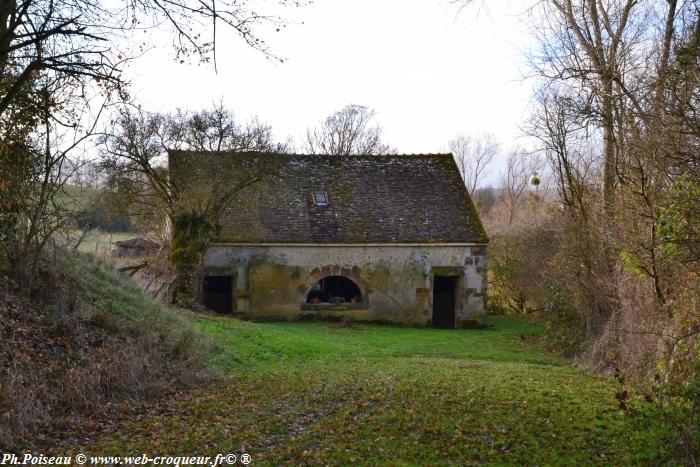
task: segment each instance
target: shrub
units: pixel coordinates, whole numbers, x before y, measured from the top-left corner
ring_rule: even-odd
[[[552,235],[551,230],[547,230],[537,225],[519,225],[493,235],[489,247],[489,301],[492,309],[499,309],[507,313],[528,313],[543,310],[548,302],[548,263],[556,252],[557,239]]]
[[[580,352],[584,341],[584,332],[580,314],[576,311],[570,299],[570,292],[567,288],[552,286],[549,295],[550,300],[544,308],[541,314],[541,321],[543,322],[545,330],[545,347],[552,351],[568,357],[572,357]]]

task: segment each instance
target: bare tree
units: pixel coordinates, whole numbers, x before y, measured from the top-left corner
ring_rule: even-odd
[[[198,58],[204,62],[216,59],[216,26],[223,26],[235,32],[252,47],[269,56],[274,57],[256,32],[261,23],[282,25],[280,18],[263,15],[236,0],[216,0],[206,3],[196,0],[138,0],[121,3],[95,0],[0,0],[0,176],[0,268],[9,264],[10,274],[31,286],[42,250],[62,221],[62,189],[72,169],[81,165],[70,163],[74,156],[94,140],[98,120],[106,106],[129,98],[122,70],[126,61],[139,55],[147,45],[134,41],[133,32],[161,26],[170,28],[177,58],[181,61]]]
[[[215,59],[217,24],[234,31],[253,48],[273,57],[266,44],[255,32],[262,23],[282,24],[281,19],[262,14],[235,0],[217,0],[206,3],[196,0],[176,0],[172,1],[144,0],[112,3],[105,1],[75,0],[3,0],[0,4],[0,106],[0,115],[4,114],[11,102],[36,75],[50,73],[72,77],[77,84],[97,80],[108,86],[122,86],[121,66],[130,53],[131,32],[161,25],[168,25],[174,34],[173,46],[179,59],[183,61],[192,54],[204,61]]]
[[[499,149],[499,144],[493,134],[489,133],[483,133],[476,136],[470,136],[461,134],[449,141],[448,146],[454,157],[470,195],[474,195],[476,189],[481,176],[492,161]]]
[[[598,367],[619,368],[619,372],[647,380],[657,392],[661,408],[671,406],[667,414],[680,413],[679,417],[660,417],[663,423],[679,434],[669,451],[669,459],[680,464],[695,465],[699,450],[693,431],[697,423],[698,389],[684,390],[697,379],[698,339],[700,332],[698,272],[698,198],[700,194],[700,126],[697,112],[700,92],[700,10],[697,2],[634,0],[548,0],[528,3],[533,33],[537,43],[531,56],[531,75],[537,79],[538,89],[529,132],[539,142],[537,149],[547,158],[558,193],[557,204],[544,203],[549,217],[546,231],[553,231],[560,245],[547,265],[547,286],[556,285],[561,291],[544,294],[561,311],[573,310],[577,318],[566,325],[585,341],[580,347]],[[526,181],[514,161],[509,161],[502,201],[510,207],[517,205]],[[522,255],[503,259],[506,266],[522,264]],[[663,375],[658,374],[660,349],[665,349]],[[527,259],[526,270],[541,269]]]
[[[286,146],[273,142],[271,128],[255,119],[247,123],[239,123],[232,112],[219,105],[212,109],[193,113],[181,111],[171,115],[124,109],[113,133],[102,137],[102,165],[107,175],[107,189],[113,194],[112,198],[125,211],[139,219],[149,219],[157,227],[167,225],[173,229],[167,240],[172,240],[169,258],[175,266],[176,292],[180,299],[189,297],[192,291],[192,274],[198,269],[200,257],[209,243],[218,236],[220,215],[230,205],[241,190],[274,173],[277,158],[273,156],[266,162],[245,170],[241,169],[231,173],[211,167],[205,173],[189,172],[183,176],[182,171],[189,171],[188,166],[178,168],[178,176],[173,176],[175,168],[166,165],[167,150],[206,151],[223,158],[236,151],[283,152]],[[179,185],[176,180],[190,180]]]
[[[644,20],[643,2],[635,0],[596,2],[584,0],[553,0],[540,3],[542,18],[546,18],[540,26],[538,38],[541,45],[541,56],[532,61],[540,75],[547,79],[569,81],[578,92],[587,98],[581,101],[580,115],[596,122],[602,133],[602,186],[603,204],[609,221],[614,204],[614,194],[620,162],[623,156],[622,140],[619,136],[620,115],[625,112],[621,106],[625,100],[631,100],[634,105],[639,105],[637,98],[630,90],[625,79],[638,73],[641,66],[632,46],[640,42],[647,26]]]
[[[84,188],[91,188],[95,189],[100,188],[103,182],[99,162],[95,160],[71,160],[69,164],[73,167],[74,171],[69,180],[69,184]]]
[[[305,150],[311,154],[340,155],[344,156],[355,155],[375,155],[395,153],[397,151],[384,143],[381,138],[382,130],[378,125],[371,126],[369,121],[376,115],[374,111],[366,107],[352,104],[347,106],[325,119],[318,127],[307,130],[305,141]]]
[[[531,180],[539,171],[541,167],[541,163],[537,157],[533,155],[525,153],[519,150],[514,150],[508,156],[506,162],[506,167],[500,178],[501,189],[499,198],[508,211],[508,225],[512,225],[518,210],[524,201],[526,192]]]
[[[587,133],[588,127],[573,115],[574,111],[567,96],[558,94],[551,88],[545,93],[541,92],[535,97],[538,106],[529,119],[529,133],[536,138],[553,175],[559,201],[566,216],[572,219],[587,218],[591,215],[589,201],[594,187],[597,173],[595,169],[600,159],[596,154],[597,145],[591,145]]]
[[[489,185],[484,187],[478,188],[475,191],[472,198],[482,218],[487,216],[495,205],[497,200],[497,190],[493,186]]]
[[[161,121],[162,128],[159,132],[162,145],[168,149],[182,149],[200,151],[227,152],[236,151],[249,151],[282,153],[290,151],[287,144],[275,142],[271,126],[262,122],[256,116],[246,122],[240,121],[232,110],[226,107],[221,103],[217,103],[212,108],[194,112],[185,111],[180,109],[174,113],[165,115],[151,114],[150,117]]]
[[[31,105],[17,105],[17,100],[8,107],[7,114],[14,118],[10,120],[0,119],[0,216],[0,268],[6,260],[9,264],[9,275],[29,294],[34,292],[38,269],[44,248],[51,240],[55,232],[64,226],[65,220],[72,208],[65,200],[64,188],[81,164],[76,162],[95,135],[97,118],[104,109],[104,104],[96,112],[98,116],[93,118],[85,108],[79,109],[75,107],[71,115],[79,122],[72,127],[67,128],[58,121],[53,110],[55,102],[71,102],[72,89],[65,78],[58,76],[50,80],[37,80],[42,86],[22,89],[21,99],[31,98]],[[86,125],[83,119],[93,124]]]
[[[163,210],[162,214],[172,217],[176,214],[177,190],[171,184],[167,171],[166,158],[168,150],[209,151],[219,153],[238,151],[252,151],[278,153],[287,151],[286,144],[274,142],[271,127],[255,118],[248,122],[239,123],[232,111],[219,104],[210,109],[194,112],[179,110],[172,114],[149,113],[140,109],[123,108],[112,133],[101,136],[102,167],[107,175],[109,188],[120,193],[123,202],[136,211],[132,214],[151,216],[155,210]],[[226,191],[236,189],[222,184],[220,189]]]

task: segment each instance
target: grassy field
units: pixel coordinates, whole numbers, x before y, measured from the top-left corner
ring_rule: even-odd
[[[104,260],[108,255],[111,248],[116,242],[130,239],[139,236],[139,234],[134,232],[104,232],[98,230],[89,233],[80,245],[78,249],[81,253],[85,253]],[[81,232],[76,232],[75,236],[79,236]]]
[[[184,393],[136,421],[125,422],[121,431],[89,447],[91,452],[110,453],[186,454],[249,453],[256,465],[318,464],[425,465],[513,464],[623,465],[655,462],[654,454],[663,450],[661,433],[639,413],[633,416],[619,409],[614,395],[617,388],[611,379],[592,375],[557,358],[538,351],[530,342],[539,328],[521,321],[493,317],[491,330],[454,331],[383,326],[310,323],[250,323],[220,317],[195,315],[189,318],[215,342],[210,363],[228,376],[194,393]]]

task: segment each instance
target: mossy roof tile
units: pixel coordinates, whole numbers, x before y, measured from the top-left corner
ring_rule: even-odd
[[[204,183],[223,174],[234,183],[237,175],[261,169],[268,173],[262,180],[241,190],[220,221],[222,226],[221,242],[286,243],[485,243],[488,239],[451,154],[366,156],[286,155],[248,152],[234,153],[217,153],[182,151],[170,151],[169,158],[171,177],[175,184]],[[317,206],[313,200],[314,191],[325,191],[328,197],[328,205]]]

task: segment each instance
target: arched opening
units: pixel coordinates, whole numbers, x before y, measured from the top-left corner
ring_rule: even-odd
[[[362,303],[362,295],[358,286],[351,280],[342,276],[326,276],[315,284],[312,287],[307,296],[307,303],[314,304],[320,304],[324,303],[337,304],[347,303],[356,304]]]

